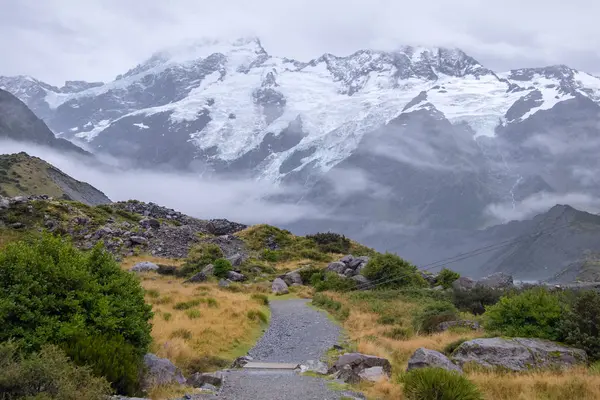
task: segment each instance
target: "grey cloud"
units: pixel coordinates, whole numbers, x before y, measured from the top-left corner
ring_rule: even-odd
[[[2,153],[13,153],[24,151],[31,155],[39,157],[50,163],[76,179],[89,183],[103,192],[114,201],[134,199],[151,202],[170,207],[199,218],[227,218],[231,220],[252,224],[259,223],[286,224],[305,217],[317,218],[321,216],[320,212],[312,206],[268,200],[282,194],[284,189],[264,182],[242,179],[211,179],[194,174],[159,172],[131,169],[125,170],[119,167],[118,160],[108,157],[102,159],[109,164],[85,164],[83,160],[73,155],[65,155],[44,147],[9,141],[0,141]],[[156,188],[159,181],[161,188]]]
[[[514,0],[492,3],[480,0],[434,0],[408,3],[389,0],[306,0],[301,2],[224,0],[219,2],[184,0],[169,2],[154,0],[43,0],[0,0],[0,50],[4,55],[0,75],[29,74],[57,85],[68,79],[108,80],[125,71],[161,48],[176,44],[185,39],[209,36],[230,37],[250,34],[260,36],[269,53],[307,60],[326,52],[343,55],[361,48],[376,48],[389,49],[406,44],[459,47],[495,70],[561,63],[592,72],[600,71],[600,27],[595,20],[600,11],[600,3],[590,0],[571,0],[567,8],[560,0],[532,0],[525,2]]]

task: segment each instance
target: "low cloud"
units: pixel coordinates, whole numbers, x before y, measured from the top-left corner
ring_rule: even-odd
[[[224,218],[249,224],[261,223],[278,224],[290,223],[307,217],[316,218],[322,217],[321,213],[311,205],[269,200],[275,197],[282,198],[286,189],[264,182],[248,179],[225,179],[207,178],[197,174],[177,172],[160,172],[138,169],[124,169],[118,166],[118,159],[105,157],[111,164],[97,162],[93,163],[75,154],[64,154],[45,147],[10,141],[0,141],[0,153],[5,154],[15,153],[23,151],[46,161],[76,179],[90,184],[103,192],[114,201],[122,201],[132,199],[159,204],[202,219]]]
[[[595,197],[584,193],[573,193],[557,194],[542,192],[531,196],[515,204],[511,202],[499,203],[490,204],[486,209],[486,214],[495,219],[497,223],[505,223],[510,221],[527,219],[539,214],[546,212],[555,205],[560,204],[564,204],[569,205],[579,210],[595,213],[600,212],[600,198]]]

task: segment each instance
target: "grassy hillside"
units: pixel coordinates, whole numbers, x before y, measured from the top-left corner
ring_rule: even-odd
[[[102,204],[111,202],[103,193],[86,183],[75,180],[41,159],[30,156],[25,153],[0,155],[0,195],[7,197],[38,195],[46,195],[54,198],[79,201],[88,204]]]

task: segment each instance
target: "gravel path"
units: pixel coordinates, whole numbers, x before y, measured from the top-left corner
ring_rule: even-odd
[[[339,327],[328,319],[326,315],[307,306],[308,300],[276,300],[271,302],[271,318],[270,325],[266,333],[249,353],[255,361],[270,362],[300,363],[310,360],[319,360],[339,339],[341,331]],[[328,385],[327,380],[310,376],[304,376],[289,370],[243,370],[229,370],[225,374],[225,382],[218,396],[203,396],[202,399],[251,400],[322,400],[365,399],[355,393],[332,390]]]
[[[320,360],[330,348],[338,342],[341,332],[340,328],[327,318],[325,314],[307,306],[309,300],[299,299],[295,300],[275,300],[270,303],[271,313],[271,321],[268,329],[258,343],[248,354],[257,361],[272,362],[300,363],[310,360]]]

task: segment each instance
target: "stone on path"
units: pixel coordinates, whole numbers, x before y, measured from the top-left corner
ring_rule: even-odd
[[[272,285],[272,289],[273,293],[280,295],[287,294],[289,293],[289,289],[287,284],[281,278],[277,278],[273,281]]]

